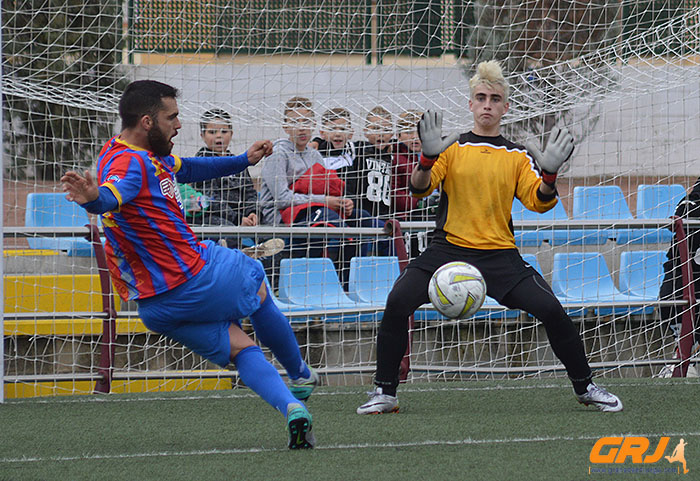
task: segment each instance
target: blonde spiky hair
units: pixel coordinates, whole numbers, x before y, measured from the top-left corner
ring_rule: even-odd
[[[488,61],[484,61],[478,64],[476,73],[471,78],[469,82],[469,86],[472,91],[479,85],[483,83],[490,87],[494,87],[497,86],[502,88],[507,102],[509,95],[509,85],[503,75],[501,66],[499,62],[495,60],[490,60]]]

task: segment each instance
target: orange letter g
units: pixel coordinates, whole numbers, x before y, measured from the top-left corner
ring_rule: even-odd
[[[613,463],[618,451],[618,447],[610,448],[607,454],[600,454],[603,447],[607,445],[612,446],[618,446],[623,442],[623,437],[602,437],[596,442],[591,451],[589,458],[591,463]]]

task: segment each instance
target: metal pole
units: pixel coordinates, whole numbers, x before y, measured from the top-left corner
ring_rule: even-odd
[[[2,129],[4,125],[3,120],[3,98],[2,51],[2,11],[0,8],[0,161],[0,198],[4,205],[4,179],[3,175],[4,171],[4,151]],[[0,344],[0,403],[4,403],[4,283],[0,283],[0,337],[2,338]],[[0,254],[0,277],[4,278],[4,237],[3,233],[4,219],[4,208],[0,210]]]

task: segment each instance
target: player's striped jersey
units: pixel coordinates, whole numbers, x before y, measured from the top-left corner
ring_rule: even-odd
[[[459,139],[441,154],[431,171],[431,184],[424,192],[414,195],[424,198],[442,183],[441,199],[436,216],[436,239],[442,238],[455,245],[477,249],[494,249],[515,248],[511,211],[513,198],[517,197],[528,209],[538,212],[545,212],[556,205],[557,198],[545,201],[539,198],[537,192],[542,180],[533,160],[524,148],[501,137],[483,137],[470,132],[461,135]]]
[[[161,157],[114,137],[107,142],[100,153],[97,166],[98,184],[109,188],[115,196],[119,204],[116,210],[102,214],[102,221],[108,242],[106,248],[108,264],[116,289],[123,299],[143,299],[165,292],[185,282],[200,271],[208,258],[207,248],[201,244],[185,221],[182,208],[182,202],[176,183],[175,175],[182,165],[178,156]]]

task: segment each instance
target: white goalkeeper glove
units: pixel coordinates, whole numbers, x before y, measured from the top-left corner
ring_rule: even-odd
[[[422,147],[422,153],[419,166],[422,170],[430,170],[441,153],[458,140],[460,134],[452,133],[443,139],[442,134],[442,111],[438,110],[426,110],[418,124],[418,132]]]
[[[544,152],[540,151],[539,146],[532,141],[526,142],[526,148],[532,155],[542,171],[542,178],[544,182],[550,185],[554,185],[558,172],[561,167],[572,155],[574,148],[574,138],[566,128],[559,129],[555,126],[552,130]]]

